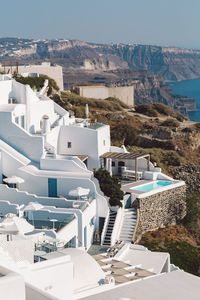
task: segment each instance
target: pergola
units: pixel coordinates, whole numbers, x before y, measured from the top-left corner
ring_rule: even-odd
[[[151,170],[150,169],[150,154],[134,153],[126,153],[110,152],[106,152],[99,157],[104,159],[121,160],[134,160],[135,162],[135,179],[137,182],[138,178],[138,160],[144,158],[148,159],[147,160],[147,171]]]

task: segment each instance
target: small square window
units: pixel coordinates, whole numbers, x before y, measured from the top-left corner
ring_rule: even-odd
[[[68,148],[72,148],[72,143],[70,142],[68,142],[67,145]]]

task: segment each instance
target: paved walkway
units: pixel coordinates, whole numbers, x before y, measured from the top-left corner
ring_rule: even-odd
[[[102,253],[106,253],[108,248],[111,248],[108,246],[109,247],[98,245],[93,245],[89,248],[88,253],[88,254],[92,255],[96,255]]]

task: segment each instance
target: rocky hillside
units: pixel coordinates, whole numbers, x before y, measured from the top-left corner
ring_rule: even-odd
[[[21,62],[39,61],[46,59],[62,64],[65,68],[76,69],[91,71],[109,71],[111,70],[132,68],[136,70],[146,70],[155,73],[159,73],[167,80],[180,80],[196,78],[200,77],[200,50],[191,50],[179,48],[154,46],[148,45],[104,44],[95,44],[74,40],[32,40],[12,38],[0,38],[1,60],[5,61],[8,63],[16,61],[16,57]]]
[[[145,71],[130,69],[117,69],[119,70],[106,71],[98,73],[97,71],[90,72],[85,70],[64,70],[64,80],[66,89],[70,89],[71,86],[76,85],[95,84],[99,84],[121,86],[127,86],[134,85],[135,90],[134,95],[134,99],[136,105],[144,103],[154,103],[159,102],[167,105],[182,112],[183,114],[187,114],[187,111],[196,109],[195,99],[181,96],[175,95],[169,86],[165,82],[161,75],[152,73]]]
[[[0,55],[2,64],[15,65],[17,60],[19,64],[39,63],[45,59],[63,66],[64,80],[65,89],[69,89],[74,85],[98,84],[113,85],[135,85],[135,104],[160,102],[180,111],[185,114],[191,110],[195,110],[196,106],[194,99],[181,96],[174,95],[170,87],[166,84],[164,79],[177,80],[200,77],[200,51],[172,48],[165,48],[153,46],[135,45],[111,45],[95,44],[72,40],[26,40],[14,38],[2,38],[0,41]]]

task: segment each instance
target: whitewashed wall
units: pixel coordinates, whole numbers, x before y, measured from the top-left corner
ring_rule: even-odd
[[[0,138],[7,143],[12,147],[27,157],[34,161],[39,161],[43,153],[43,138],[39,136],[33,136],[16,124],[12,122],[12,114],[9,112],[0,112]]]
[[[77,126],[62,126],[60,131],[58,147],[58,154],[71,154],[84,155],[88,155],[88,169],[91,170],[94,168],[98,169],[100,167],[99,162],[99,155],[105,152],[109,151],[110,144],[109,133],[109,126],[104,126],[96,130],[87,128],[86,127],[82,128]],[[73,143],[71,148],[67,148],[67,143],[69,142]],[[103,142],[105,139],[105,147]]]

